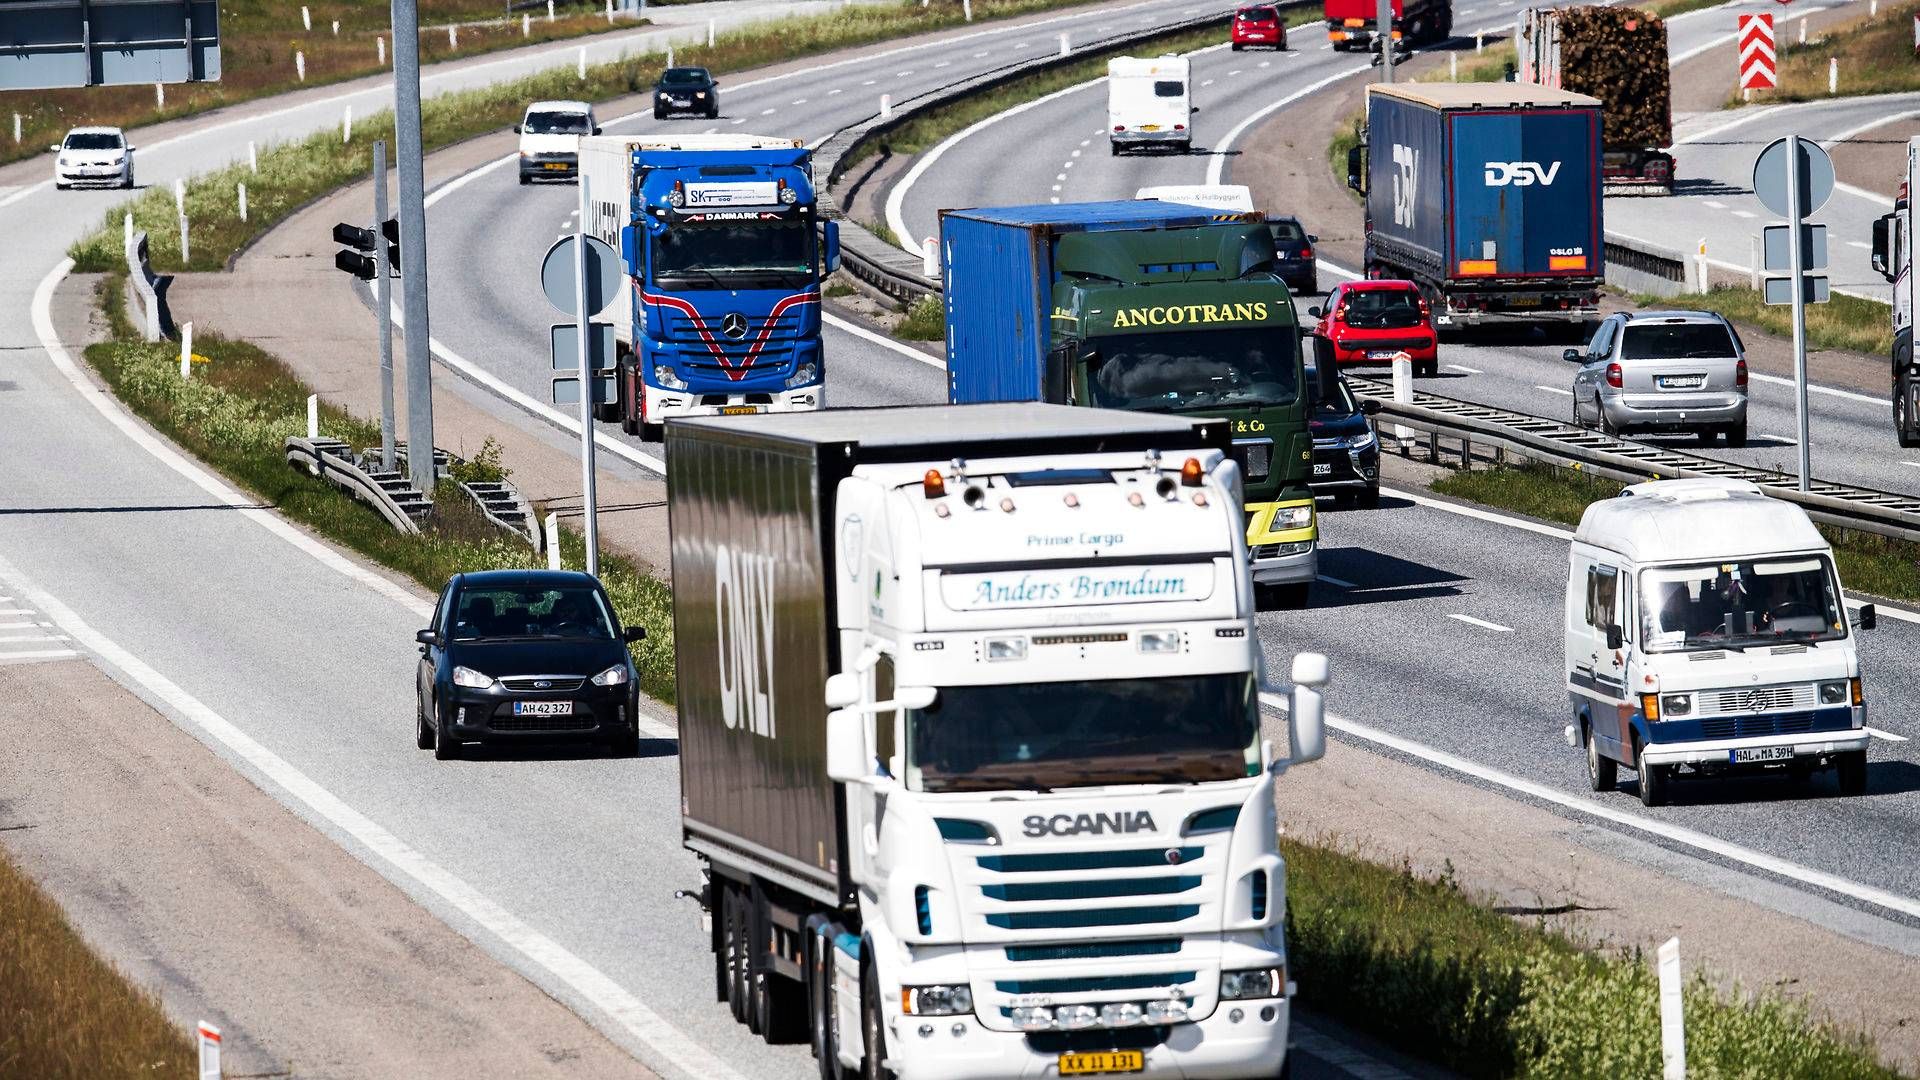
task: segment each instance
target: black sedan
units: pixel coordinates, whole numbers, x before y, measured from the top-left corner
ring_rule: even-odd
[[[1297,218],[1289,215],[1269,217],[1268,224],[1276,250],[1276,272],[1296,295],[1318,295],[1320,291],[1317,276],[1317,264],[1313,246],[1318,240],[1317,236],[1307,233]]]
[[[719,116],[717,82],[707,69],[699,67],[673,67],[665,70],[654,87],[654,119],[665,119],[671,114],[693,114],[711,119]]]
[[[1307,386],[1316,388],[1318,399],[1308,421],[1313,442],[1312,467],[1309,486],[1316,496],[1330,495],[1341,505],[1377,506],[1379,495],[1379,448],[1376,433],[1369,418],[1381,410],[1378,401],[1358,402],[1342,376],[1335,374],[1335,381],[1323,388],[1319,381],[1317,364],[1306,365]]]
[[[638,752],[637,672],[626,647],[645,638],[643,627],[621,629],[605,591],[596,579],[583,573],[515,570],[464,574],[453,577],[440,595],[432,626],[417,633],[421,656],[417,677],[416,742],[442,760],[459,757],[462,742],[562,739],[599,740],[624,757]]]

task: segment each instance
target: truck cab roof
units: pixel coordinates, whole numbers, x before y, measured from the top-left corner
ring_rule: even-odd
[[[1620,553],[1639,563],[1731,561],[1786,553],[1828,550],[1828,544],[1799,506],[1767,495],[1751,482],[1716,478],[1693,478],[1636,484],[1623,490],[1619,497],[1592,502],[1584,513],[1574,541]]]

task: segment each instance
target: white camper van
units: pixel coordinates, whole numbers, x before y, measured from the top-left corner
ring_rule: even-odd
[[[1161,145],[1183,153],[1191,147],[1190,116],[1198,110],[1191,103],[1188,59],[1170,55],[1151,59],[1120,57],[1108,61],[1109,102],[1108,119],[1111,152],[1118,156],[1124,149]]]
[[[1249,187],[1242,185],[1162,185],[1137,188],[1135,199],[1148,199],[1237,212],[1250,212],[1255,210]]]
[[[1800,508],[1739,480],[1688,479],[1639,484],[1587,507],[1572,544],[1565,604],[1566,677],[1574,716],[1565,733],[1569,745],[1585,749],[1592,790],[1613,790],[1619,765],[1637,770],[1640,797],[1649,807],[1668,801],[1674,779],[1776,769],[1804,779],[1818,769],[1836,768],[1842,793],[1859,794],[1866,784],[1865,705],[1853,631],[1874,626],[1874,608],[1867,604],[1850,620],[1829,546]]]

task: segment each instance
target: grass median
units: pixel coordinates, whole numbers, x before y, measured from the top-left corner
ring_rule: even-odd
[[[192,1040],[168,1019],[156,995],[135,984],[87,946],[52,899],[0,853],[0,1076],[56,1080],[88,1080],[99,1077],[166,1076],[185,1078],[194,1075],[198,1053]]]
[[[443,484],[418,535],[402,534],[340,488],[287,465],[284,454],[285,438],[306,433],[306,399],[313,391],[274,356],[249,343],[206,333],[196,336],[195,352],[208,358],[187,381],[179,377],[177,344],[140,341],[127,323],[121,301],[121,276],[102,278],[100,305],[113,331],[111,339],[87,348],[86,357],[121,401],[157,429],[273,510],[337,543],[437,591],[455,573],[535,566],[536,553],[489,523],[456,486]],[[646,626],[649,640],[634,649],[643,691],[663,701],[673,700],[673,628],[668,587],[627,560],[603,555],[600,575],[624,624]],[[321,432],[357,447],[378,446],[377,426],[325,403],[321,406]],[[575,534],[562,542],[563,564],[576,570],[584,567],[584,545]],[[499,469],[482,446],[477,469]]]
[[[338,126],[261,151],[257,174],[243,162],[189,179],[185,192],[190,262],[183,262],[174,196],[171,188],[153,187],[108,213],[100,228],[69,248],[80,272],[103,272],[123,267],[122,216],[131,211],[137,228],[148,232],[154,267],[161,272],[220,269],[247,244],[311,201],[371,174],[371,142],[383,138],[393,145],[393,116],[389,110],[354,119],[351,144],[343,144]],[[965,24],[959,5],[922,6],[908,0],[900,4],[847,6],[827,15],[772,20],[743,26],[719,35],[714,45],[676,47],[675,62],[727,73]],[[569,97],[601,102],[650,90],[666,63],[663,54],[647,53],[614,63],[589,66],[584,79],[570,66],[483,88],[434,96],[422,104],[423,140],[428,151],[510,126],[521,118],[528,101]],[[972,5],[975,23],[1072,6],[1089,0],[980,0]],[[249,220],[239,220],[236,184],[248,190]]]

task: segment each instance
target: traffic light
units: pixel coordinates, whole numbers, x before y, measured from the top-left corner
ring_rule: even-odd
[[[371,254],[382,236],[388,241],[388,263],[391,274],[399,274],[399,227],[396,219],[389,219],[381,224],[379,235],[372,229],[337,222],[332,233],[333,240],[350,250],[337,251],[335,258],[336,267],[362,280],[373,280],[377,271],[376,261]]]

